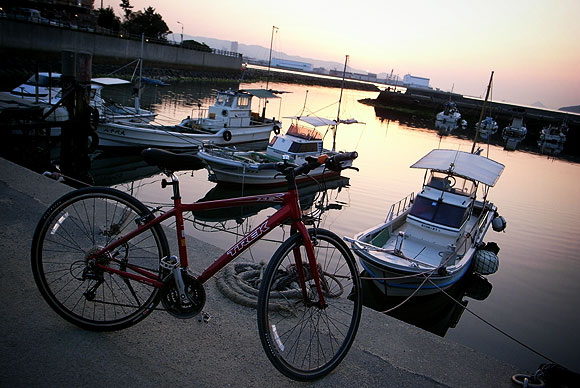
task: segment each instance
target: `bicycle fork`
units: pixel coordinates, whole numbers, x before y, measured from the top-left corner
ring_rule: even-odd
[[[321,274],[318,268],[314,250],[314,245],[316,242],[312,240],[304,224],[298,224],[298,231],[302,234],[311,275],[315,283],[318,297],[318,301],[316,302],[312,301],[308,294],[306,283],[306,270],[304,267],[302,259],[302,255],[299,247],[294,248],[294,254],[300,286],[301,286],[304,302],[309,307],[314,305],[321,309],[325,309],[328,305],[324,296],[321,278]]]

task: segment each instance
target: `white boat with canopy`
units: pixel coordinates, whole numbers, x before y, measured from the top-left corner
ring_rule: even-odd
[[[180,149],[188,149],[200,147],[201,145],[238,146],[253,148],[265,147],[270,137],[271,132],[278,133],[282,123],[274,118],[270,119],[253,112],[251,104],[252,96],[264,99],[279,98],[278,91],[254,89],[236,91],[232,90],[218,91],[214,103],[206,110],[201,110],[196,118],[188,117],[176,125],[161,125],[154,123],[145,124],[141,123],[118,123],[110,122],[99,124],[98,131],[100,139],[100,145],[104,147],[128,147],[143,148],[150,147]]]
[[[498,262],[496,244],[486,245],[483,240],[490,225],[497,231],[505,230],[505,220],[498,214],[496,206],[487,199],[489,189],[495,185],[504,168],[502,164],[475,153],[452,150],[437,149],[430,152],[410,167],[426,170],[422,189],[417,195],[413,193],[392,205],[384,222],[358,234],[354,238],[349,239],[365,270],[378,288],[386,294],[396,296],[421,295],[435,293],[456,283],[471,268],[481,274],[491,274],[497,270]]]
[[[284,161],[299,165],[304,163],[310,157],[317,157],[323,154],[331,156],[341,153],[323,148],[323,134],[316,128],[323,127],[337,127],[338,121],[312,116],[287,117],[293,120],[286,134],[275,134],[265,151],[252,151],[244,152],[229,148],[205,147],[196,154],[205,161],[208,167],[210,180],[217,182],[266,186],[287,184],[285,178],[275,170],[269,169],[261,169],[259,165]],[[336,178],[341,173],[327,169],[324,165],[313,170],[306,176],[297,177],[297,182],[300,182]],[[344,168],[350,166],[352,161],[341,162]],[[342,123],[353,123],[357,120],[346,120]],[[300,122],[311,125],[308,127],[300,124]]]

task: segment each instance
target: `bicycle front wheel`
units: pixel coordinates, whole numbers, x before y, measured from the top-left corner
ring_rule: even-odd
[[[321,307],[318,301],[318,292],[310,271],[303,237],[299,234],[294,234],[280,246],[273,256],[265,272],[260,288],[258,304],[258,328],[262,344],[269,359],[278,370],[292,379],[306,381],[320,378],[331,372],[342,361],[353,343],[360,320],[362,305],[361,284],[354,257],[342,240],[332,232],[318,228],[309,230],[314,247],[319,275],[327,306]],[[303,264],[307,298],[303,298],[303,290],[300,286],[297,274],[297,262]]]
[[[123,329],[139,322],[152,312],[159,301],[160,295],[159,289],[132,279],[125,275],[116,274],[98,267],[95,263],[132,275],[137,275],[139,271],[147,271],[156,279],[160,279],[160,258],[170,255],[167,240],[160,226],[156,225],[113,250],[105,253],[93,260],[88,260],[92,255],[114,241],[134,230],[139,222],[150,216],[150,212],[141,202],[127,194],[114,189],[93,187],[74,191],[60,198],[45,212],[36,229],[32,242],[31,263],[36,284],[47,303],[64,319],[83,328],[98,331],[109,331]]]

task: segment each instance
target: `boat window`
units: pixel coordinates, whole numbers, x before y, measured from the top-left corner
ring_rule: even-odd
[[[234,97],[232,96],[228,96],[225,102],[225,106],[231,107],[233,103],[234,99]]]
[[[459,207],[435,200],[420,196],[417,196],[415,200],[410,212],[411,215],[427,221],[454,228],[459,228],[463,223],[468,214],[468,208]]]
[[[289,152],[294,153],[301,153],[318,152],[318,144],[316,143],[298,143],[296,142],[291,144],[289,148]]]
[[[218,94],[215,105],[223,105],[226,99],[226,96],[222,94]]]
[[[238,102],[237,104],[239,108],[248,108],[250,104],[250,98],[246,96],[239,96],[238,98]]]
[[[42,87],[60,87],[60,78],[52,76],[52,86],[50,84],[50,77],[49,77],[45,75],[39,75],[38,80],[38,86]],[[34,86],[36,85],[35,75],[34,75],[27,80],[26,84]]]
[[[311,139],[322,140],[323,137],[321,133],[314,128],[309,128],[295,124],[291,124],[287,132],[288,135],[290,135],[306,139]]]

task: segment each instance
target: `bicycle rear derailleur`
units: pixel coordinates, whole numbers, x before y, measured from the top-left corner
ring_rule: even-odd
[[[161,302],[168,313],[175,317],[182,319],[189,319],[199,314],[204,306],[206,298],[203,286],[199,281],[186,270],[180,267],[177,258],[174,256],[162,258],[160,264],[162,268],[170,271],[169,277],[166,282],[165,286],[162,290]]]

